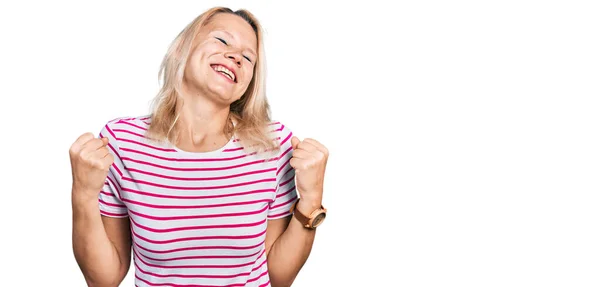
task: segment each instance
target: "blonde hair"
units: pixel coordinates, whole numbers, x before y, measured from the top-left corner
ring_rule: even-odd
[[[229,139],[235,134],[241,145],[250,152],[265,151],[279,151],[279,142],[269,137],[270,109],[265,92],[265,55],[263,45],[262,27],[254,15],[243,9],[235,11],[225,7],[215,7],[203,13],[197,17],[183,29],[171,44],[161,64],[159,75],[163,80],[162,87],[154,99],[153,104],[150,125],[146,134],[147,138],[158,141],[169,141],[176,144],[180,134],[175,124],[179,117],[176,109],[178,102],[183,100],[181,96],[182,82],[187,61],[195,38],[201,27],[205,26],[216,15],[220,13],[228,13],[238,15],[251,25],[256,34],[258,46],[253,77],[246,91],[242,97],[230,105],[229,117],[224,130]],[[235,127],[231,121],[236,120]]]

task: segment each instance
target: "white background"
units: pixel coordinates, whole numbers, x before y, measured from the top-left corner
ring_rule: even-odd
[[[600,286],[600,150],[600,8],[592,1],[433,1],[379,2],[370,0],[359,3],[324,1],[225,1],[103,2],[14,1],[0,4],[0,66],[2,139],[0,268],[2,286],[82,286],[86,285],[71,252],[70,165],[67,149],[82,132],[98,133],[105,122],[117,117],[145,115],[158,88],[158,68],[169,44],[184,26],[205,10],[216,5],[250,9],[265,26],[268,69],[268,96],[275,119],[284,123],[301,138],[313,137],[331,150],[326,176],[324,202],[329,211],[327,221],[320,227],[311,256],[293,286]],[[121,286],[133,286],[133,267]]]

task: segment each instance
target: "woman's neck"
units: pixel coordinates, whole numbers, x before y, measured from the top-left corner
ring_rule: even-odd
[[[187,147],[187,149],[201,149],[212,150],[220,147],[227,143],[229,139],[225,132],[225,128],[228,123],[229,117],[229,106],[224,106],[220,107],[206,98],[199,95],[185,97],[183,105],[178,105],[177,110],[179,114],[179,119],[177,120],[179,137],[178,146]]]

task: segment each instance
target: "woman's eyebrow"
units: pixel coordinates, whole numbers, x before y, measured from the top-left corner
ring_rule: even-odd
[[[235,38],[232,34],[225,30],[220,29],[216,29],[218,30],[214,30],[217,31],[222,32],[226,34],[232,38],[235,39]],[[247,50],[251,53],[256,57],[257,56],[256,52],[252,49],[248,47],[246,47],[246,51]]]

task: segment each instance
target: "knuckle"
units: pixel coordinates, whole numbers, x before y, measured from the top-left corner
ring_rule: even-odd
[[[87,162],[91,167],[101,169],[102,167],[102,163],[100,161],[92,159],[89,159]]]
[[[80,162],[87,163],[87,157],[83,154],[80,152],[75,155],[75,159]]]
[[[73,157],[77,155],[78,147],[78,145],[74,144],[69,148],[69,153],[71,157]]]
[[[325,159],[325,154],[321,152],[319,152],[316,157],[318,161],[323,161],[321,160]]]
[[[80,159],[86,162],[90,160],[91,158],[90,153],[85,151],[86,150],[80,150],[77,155],[79,159]]]
[[[89,141],[89,140],[94,138],[94,136],[91,132],[87,132],[83,134],[80,138],[82,143],[85,143]]]

